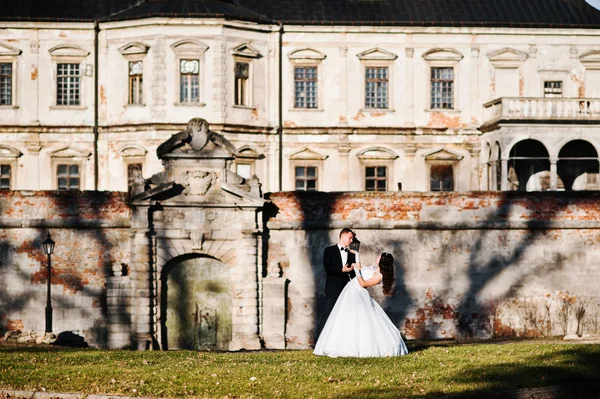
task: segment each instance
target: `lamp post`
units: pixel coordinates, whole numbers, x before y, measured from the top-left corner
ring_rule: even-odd
[[[51,238],[50,232],[47,237],[42,243],[44,252],[48,257],[47,262],[47,293],[46,316],[46,320],[45,333],[52,333],[52,316],[51,293],[51,255],[54,251],[55,242]]]

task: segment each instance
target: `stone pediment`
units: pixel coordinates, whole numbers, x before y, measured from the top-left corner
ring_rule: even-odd
[[[256,49],[248,43],[244,43],[232,49],[232,54],[235,56],[250,58],[257,58],[261,57],[261,55],[257,49]]]
[[[326,58],[324,54],[316,50],[308,48],[304,48],[306,49],[301,49],[293,51],[288,54],[288,58],[293,60],[296,59],[303,59],[322,60]]]
[[[22,154],[21,152],[13,148],[4,146],[0,146],[0,158],[3,159],[14,159],[19,158]]]
[[[424,156],[425,160],[430,161],[459,161],[465,157],[449,151],[445,149],[439,149]]]
[[[22,51],[16,48],[6,44],[2,42],[0,42],[0,56],[6,56],[15,57],[21,54],[23,52]]]
[[[171,47],[175,53],[182,55],[186,54],[190,54],[194,55],[201,54],[207,51],[209,48],[206,44],[200,41],[188,39],[184,39],[172,44]]]
[[[396,159],[400,156],[393,151],[386,148],[380,147],[371,147],[360,152],[357,157],[362,160],[392,160]]]
[[[49,52],[52,57],[72,57],[83,58],[87,57],[91,52],[87,51],[80,47],[75,45],[59,45],[50,49]]]
[[[361,60],[375,60],[392,61],[399,57],[395,54],[386,50],[377,47],[361,52],[356,56]]]
[[[517,67],[521,65],[529,56],[527,53],[510,48],[505,48],[488,53],[488,58],[494,67]]]
[[[301,150],[293,153],[288,156],[290,160],[324,160],[328,158],[328,155],[323,155],[308,148],[305,148]]]
[[[255,150],[248,146],[243,146],[238,150],[238,154],[237,158],[246,159],[263,159],[265,158],[264,154],[260,154]]]
[[[143,157],[147,154],[147,150],[139,146],[135,145],[129,145],[122,147],[119,152],[120,152],[121,156],[125,158],[132,157]]]
[[[454,61],[458,62],[458,61],[462,60],[463,56],[461,53],[453,49],[443,48],[438,48],[427,51],[423,54],[423,58],[428,61]]]
[[[139,55],[148,53],[149,47],[144,44],[140,42],[131,42],[119,48],[120,53],[125,56],[132,55]]]
[[[589,68],[600,69],[600,50],[592,50],[594,51],[590,51],[583,54],[579,57],[580,62],[587,68]]]
[[[52,159],[53,158],[88,158],[91,156],[91,152],[85,151],[70,147],[68,147],[56,151],[51,154]]]

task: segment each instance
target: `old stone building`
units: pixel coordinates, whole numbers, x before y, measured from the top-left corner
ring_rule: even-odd
[[[435,338],[560,335],[600,331],[597,258],[599,251],[597,193],[563,191],[598,190],[600,127],[600,12],[580,0],[507,0],[284,0],[279,2],[236,0],[49,0],[40,8],[26,0],[0,7],[0,330],[42,330],[47,278],[41,243],[49,230],[57,243],[50,283],[55,309],[55,331],[77,331],[92,345],[112,347],[249,349],[311,347],[323,284],[322,251],[344,226],[358,232],[366,261],[385,249],[396,256],[396,292],[388,298],[373,293],[408,339]],[[197,116],[207,120],[215,136],[191,136],[186,123]],[[586,319],[576,318],[576,307],[584,307]]]
[[[469,1],[347,0],[300,2],[176,0],[104,0],[61,2],[40,9],[25,2],[0,5],[0,60],[2,67],[0,133],[3,187],[20,190],[79,189],[125,191],[136,169],[148,177],[162,169],[155,152],[157,145],[181,129],[191,117],[203,117],[218,131],[226,133],[240,151],[235,167],[242,176],[257,175],[266,191],[309,190],[330,191],[381,190],[432,191],[585,189],[597,187],[598,129],[600,86],[600,52],[598,36],[600,13],[582,0],[534,0],[524,7],[517,1]]]

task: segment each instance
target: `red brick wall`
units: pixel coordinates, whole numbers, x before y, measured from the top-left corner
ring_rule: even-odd
[[[43,331],[45,324],[44,312],[46,304],[47,258],[41,245],[49,231],[56,244],[52,260],[52,296],[54,333],[78,329],[91,344],[104,345],[106,338],[106,278],[110,271],[113,263],[127,263],[129,256],[129,238],[128,227],[131,215],[123,193],[100,192],[15,192],[5,191],[0,193],[0,295],[0,330],[22,329]]]

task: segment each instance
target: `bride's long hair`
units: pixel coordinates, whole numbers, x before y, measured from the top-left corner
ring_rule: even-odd
[[[394,259],[391,253],[386,252],[382,252],[379,262],[379,266],[382,277],[383,295],[392,295],[392,288],[395,280],[394,273]]]

